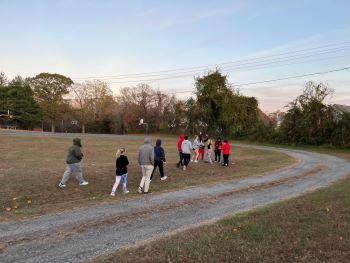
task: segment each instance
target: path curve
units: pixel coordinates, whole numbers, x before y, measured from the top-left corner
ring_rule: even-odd
[[[239,181],[220,183],[209,186],[200,186],[154,195],[143,196],[139,199],[126,202],[96,206],[57,214],[46,215],[33,219],[0,223],[0,262],[82,262],[119,248],[186,228],[205,222],[217,220],[226,216],[260,207],[275,202],[285,200],[328,185],[344,177],[350,173],[350,163],[338,157],[318,153],[262,146],[235,144],[236,146],[275,151],[287,154],[300,160],[297,164],[282,170],[267,173],[263,176],[246,178]]]

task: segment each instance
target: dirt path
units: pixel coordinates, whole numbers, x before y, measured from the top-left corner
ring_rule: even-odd
[[[210,221],[219,219],[227,215],[245,211],[268,204],[290,198],[327,185],[342,178],[350,173],[350,163],[342,159],[332,156],[302,151],[256,146],[238,145],[245,147],[282,152],[300,160],[297,164],[284,170],[268,173],[263,176],[244,179],[238,182],[230,183],[220,183],[216,185],[196,187],[155,195],[142,196],[138,199],[126,202],[86,208],[59,214],[41,216],[35,219],[12,222],[0,223],[0,262],[80,262],[88,260],[107,252],[142,241]]]

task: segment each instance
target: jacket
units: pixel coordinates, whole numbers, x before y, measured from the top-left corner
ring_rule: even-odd
[[[177,143],[178,148],[178,152],[181,152],[181,147],[182,143],[184,140],[184,134],[180,134],[178,141],[178,145]]]
[[[116,160],[116,175],[119,176],[123,175],[127,173],[127,165],[129,165],[129,162],[127,156],[124,155],[120,155]]]
[[[230,144],[228,143],[224,143],[222,147],[223,155],[229,155],[230,153]]]
[[[139,148],[138,161],[139,165],[154,165],[154,149],[151,145],[151,142],[149,138],[146,138],[143,145]]]
[[[215,143],[215,151],[221,151],[222,149],[222,141],[220,140],[216,140]]]
[[[72,164],[77,163],[81,161],[83,157],[83,154],[81,150],[82,144],[81,146],[81,141],[79,138],[75,138],[74,140],[73,138],[73,145],[69,148],[68,153],[66,160],[67,165],[68,164]]]
[[[182,143],[181,148],[181,152],[184,154],[191,154],[192,147],[192,143],[188,140],[184,140]]]
[[[157,161],[161,161],[165,162],[166,161],[165,158],[165,154],[164,150],[161,146],[161,142],[162,143],[160,139],[157,139],[156,144],[156,146],[154,148],[154,160]]]

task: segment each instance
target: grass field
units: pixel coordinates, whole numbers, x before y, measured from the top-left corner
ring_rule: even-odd
[[[0,138],[0,177],[1,183],[0,196],[1,220],[14,219],[37,215],[79,207],[85,205],[124,200],[125,195],[119,193],[113,198],[109,196],[112,185],[114,181],[116,148],[122,146],[126,147],[127,155],[131,162],[129,168],[128,187],[131,192],[126,198],[142,198],[137,193],[137,187],[141,178],[141,173],[136,161],[138,147],[143,143],[143,137],[134,136],[122,137],[82,137],[84,155],[83,166],[84,176],[90,184],[84,187],[79,186],[73,176],[68,183],[67,188],[61,189],[57,187],[65,168],[65,161],[67,150],[71,143],[73,138],[14,136],[2,136]],[[156,193],[196,185],[236,179],[249,176],[257,176],[268,171],[282,168],[296,162],[293,158],[281,153],[261,151],[252,149],[233,147],[232,154],[235,164],[227,169],[216,164],[212,165],[206,163],[190,164],[188,171],[183,171],[177,168],[175,164],[178,160],[176,139],[172,137],[164,137],[163,142],[167,159],[166,174],[170,179],[161,182],[158,171],[151,184],[151,192]],[[153,137],[153,142],[157,139]]]
[[[275,205],[230,217],[213,224],[196,228],[137,247],[121,250],[111,255],[100,258],[95,261],[112,262],[134,262],[137,258],[137,262],[350,262],[350,174],[347,179],[327,188]],[[318,148],[307,148],[334,155],[350,160],[350,150],[336,150],[322,147]]]

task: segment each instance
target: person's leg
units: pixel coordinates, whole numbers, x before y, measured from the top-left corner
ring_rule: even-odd
[[[115,176],[115,182],[112,188],[112,190],[111,194],[114,194],[115,193],[118,186],[120,182],[121,178],[121,176]]]
[[[188,166],[190,159],[190,154],[186,154],[184,158],[185,158],[184,163],[185,166]]]
[[[77,179],[79,183],[81,183],[85,182],[85,178],[84,180],[82,170],[81,163],[79,162],[74,164],[73,165],[74,169],[76,173],[76,179]]]
[[[157,167],[158,165],[159,167],[159,162],[158,161],[154,161],[154,166],[150,179],[151,181],[153,179],[153,175]],[[160,167],[159,168],[160,170]]]
[[[218,161],[220,164],[221,158],[221,151],[219,149],[218,154]]]
[[[160,161],[158,164],[161,178],[165,177],[164,176],[164,170],[163,161]]]
[[[123,188],[123,192],[126,193],[130,192],[127,190],[127,178],[128,174],[127,173],[123,175],[122,174],[121,179]]]
[[[70,177],[73,171],[71,165],[72,164],[67,164],[67,166],[62,178],[61,183],[61,184],[65,185],[68,180]]]
[[[139,186],[139,192],[142,192],[144,190],[144,186],[146,179],[146,170],[144,165],[141,165],[142,174],[142,178]]]
[[[212,164],[212,149],[208,149],[207,152],[207,161]]]
[[[149,189],[150,182],[150,178],[153,168],[153,166],[151,165],[146,165],[145,168],[145,180],[144,189],[144,193],[148,193]]]
[[[195,152],[195,162],[198,162],[199,154],[199,149],[196,149]]]

